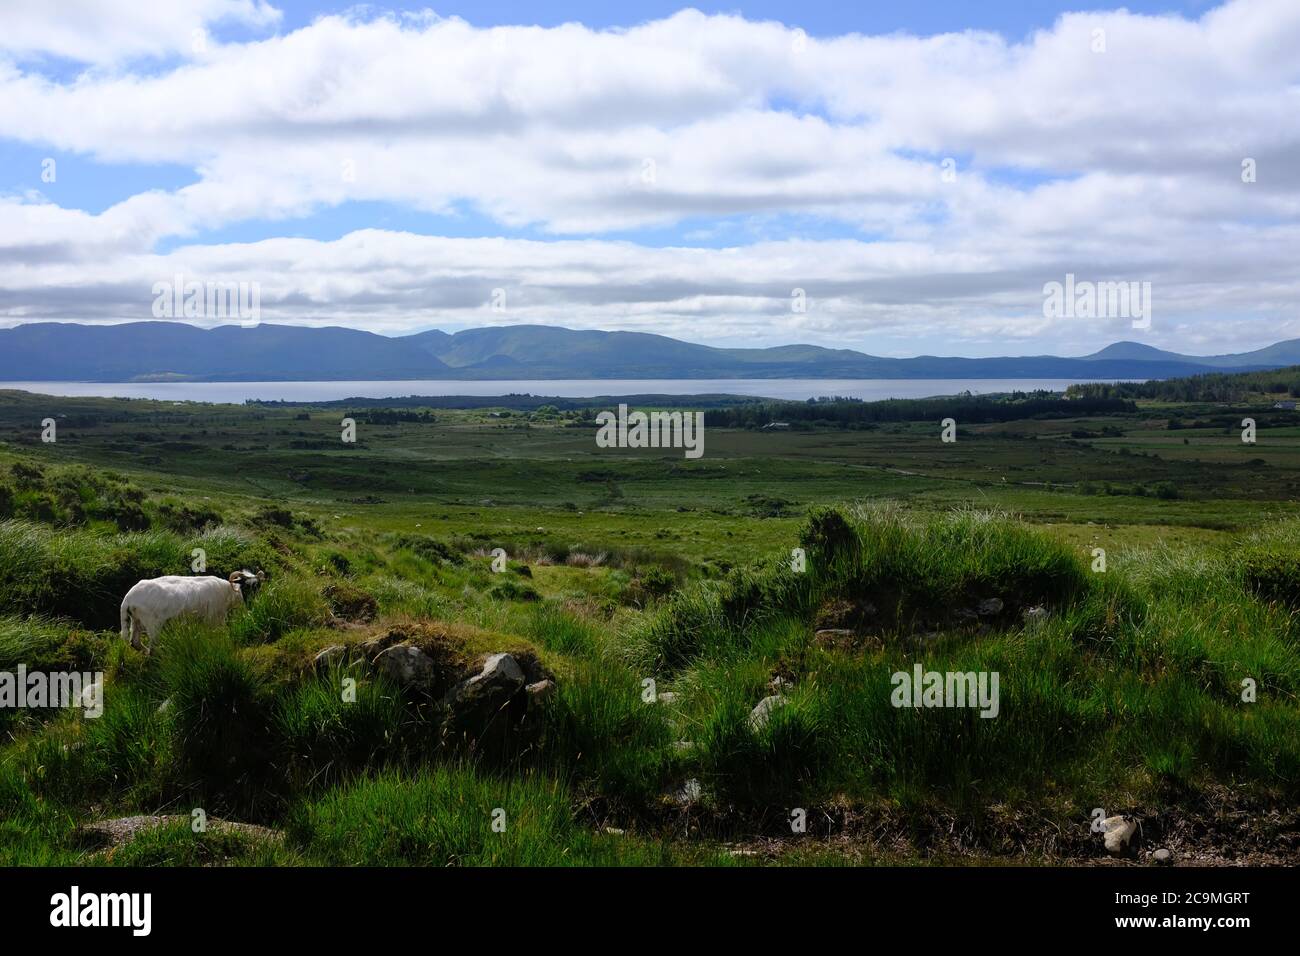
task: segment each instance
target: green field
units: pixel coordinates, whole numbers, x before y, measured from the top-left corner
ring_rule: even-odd
[[[1300,416],[1257,394],[1229,403],[1139,400],[1129,411],[958,422],[957,441],[942,442],[939,403],[912,420],[814,423],[773,431],[706,424],[705,454],[597,448],[589,409],[243,406],[48,397],[0,391],[0,669],[105,671],[104,715],[92,718],[75,709],[0,709],[0,864],[413,864],[638,865],[1088,862],[1105,857],[1093,810],[1142,821],[1131,863],[1163,845],[1180,861],[1297,863],[1300,788]],[[264,569],[268,584],[220,628],[174,621],[145,656],[118,637],[118,603],[136,580],[189,572],[198,547],[211,574]],[[509,652],[555,680],[555,693],[502,732],[451,734],[441,692],[492,653]],[[961,707],[895,707],[890,677],[919,663],[928,671],[999,674],[1001,701],[995,719]],[[397,684],[371,664],[376,648],[410,643],[439,664],[437,692]],[[161,814],[173,821],[124,839],[103,837],[102,820]],[[338,644],[347,665],[313,666],[318,651]],[[767,696],[781,698],[766,720],[751,721],[751,710]],[[1240,440],[1244,417],[1258,422],[1256,442]],[[341,441],[343,417],[356,420],[356,443]],[[44,419],[56,422],[55,442],[42,441]],[[213,823],[195,833],[195,810]]]

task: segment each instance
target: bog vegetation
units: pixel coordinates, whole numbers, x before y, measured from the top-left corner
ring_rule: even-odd
[[[710,455],[702,461],[595,449],[582,408],[432,408],[361,415],[357,445],[339,442],[339,409],[205,406],[3,395],[0,422],[0,669],[105,671],[105,711],[0,709],[0,864],[713,864],[1084,859],[1101,853],[1089,826],[1094,808],[1142,815],[1149,838],[1177,839],[1213,858],[1287,858],[1283,832],[1300,795],[1300,464],[1297,425],[1256,392],[1238,406],[1152,405],[1133,393],[1074,402],[1040,395],[940,403],[810,403],[807,414],[758,403],[707,413]],[[315,662],[324,648],[401,640],[459,667],[507,651],[553,675],[557,686],[532,732],[487,747],[441,734],[438,700],[370,670]],[[197,551],[211,574],[265,569],[266,587],[218,629],[178,619],[145,657],[117,636],[118,602],[138,579],[190,572]],[[901,709],[891,703],[891,676],[920,665],[938,672],[998,672],[1002,705],[995,720],[968,708]],[[96,836],[98,821],[146,813],[172,819],[123,843]],[[939,406],[972,411],[953,445],[939,442]],[[1253,447],[1230,429],[1248,414],[1261,424]],[[756,428],[778,414],[808,427],[780,434]],[[62,421],[56,444],[40,443],[40,419]],[[257,826],[192,828],[195,808],[209,819]],[[1226,831],[1225,819],[1265,821]],[[754,706],[780,697],[760,721]]]

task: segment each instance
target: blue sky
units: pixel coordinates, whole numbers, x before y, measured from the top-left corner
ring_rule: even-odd
[[[270,321],[352,324],[390,333],[519,321],[654,331],[723,345],[814,341],[887,355],[1087,352],[1122,337],[1190,351],[1238,351],[1300,333],[1286,262],[1297,244],[1297,10],[1286,0],[1087,2],[920,2],[695,4],[691,14],[672,3],[501,3],[352,5],[279,0],[162,0],[75,23],[33,3],[10,15],[0,46],[0,176],[0,321],[148,319],[141,288],[180,270],[261,284]],[[1152,281],[1160,318],[1140,337],[1120,315],[1064,326],[1043,314],[1042,287],[1070,273],[1097,281]],[[1247,184],[1240,168],[1249,158],[1263,173]],[[488,308],[499,288],[511,306]]]

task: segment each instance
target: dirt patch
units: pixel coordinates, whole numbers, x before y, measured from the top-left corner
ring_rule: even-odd
[[[341,621],[359,623],[372,622],[378,611],[377,600],[369,593],[347,582],[339,582],[326,586],[322,591],[322,595],[328,602],[335,617]]]
[[[130,842],[143,832],[161,827],[179,824],[190,825],[191,819],[188,815],[176,814],[146,814],[98,821],[85,825],[79,832],[82,841],[91,847],[102,850],[114,849]],[[276,842],[283,838],[280,832],[267,827],[242,822],[217,819],[209,819],[206,824],[208,831],[220,834],[233,833],[255,840]]]
[[[626,819],[595,802],[586,807],[597,828],[612,826],[665,837],[685,833],[715,841],[732,855],[776,863],[788,856],[791,863],[825,854],[860,863],[969,865],[1154,866],[1153,853],[1162,848],[1172,852],[1172,866],[1300,866],[1300,810],[1281,801],[1247,797],[1222,787],[1208,789],[1193,803],[1161,808],[1139,806],[1128,811],[1140,824],[1132,854],[1122,857],[1107,856],[1100,833],[1093,833],[1084,815],[1042,808],[1027,810],[998,805],[985,808],[976,820],[939,807],[905,811],[891,805],[864,807],[836,804],[806,809],[807,833],[792,834],[786,809],[744,813],[703,804],[635,819]]]

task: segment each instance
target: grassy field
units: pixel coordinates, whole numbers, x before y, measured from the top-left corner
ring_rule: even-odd
[[[1231,404],[1140,400],[1130,412],[961,423],[954,443],[941,442],[939,419],[757,430],[706,426],[705,456],[598,448],[582,410],[240,406],[48,397],[0,391],[0,669],[105,671],[104,711],[0,708],[0,864],[659,865],[1090,862],[1105,858],[1094,810],[1141,821],[1141,851],[1170,846],[1180,862],[1300,862],[1300,510],[1300,418],[1259,395]],[[342,644],[349,660],[374,643],[408,643],[468,674],[485,654],[507,651],[553,675],[557,688],[525,734],[469,745],[439,732],[439,703],[368,669],[314,666],[318,651]],[[268,584],[220,628],[177,620],[144,656],[117,636],[120,599],[141,578],[189,573],[196,548],[212,574],[265,569]],[[926,671],[999,675],[997,717],[966,707],[896,706],[894,676]],[[127,839],[104,835],[103,821],[142,814],[167,818]],[[1258,422],[1256,442],[1240,440],[1244,417]],[[341,441],[343,417],[355,419],[356,443]],[[751,713],[766,697],[778,698],[765,719]],[[56,441],[41,441],[44,419],[56,422]]]

